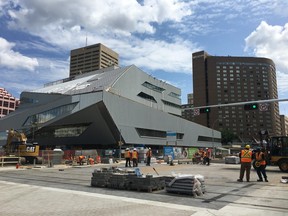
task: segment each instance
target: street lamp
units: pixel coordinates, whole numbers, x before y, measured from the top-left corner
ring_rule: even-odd
[[[214,122],[212,126],[212,142],[213,154],[213,158],[215,158],[216,150],[214,142],[214,127],[216,122],[220,120],[218,119],[222,119],[221,118],[217,118]],[[223,119],[226,119],[227,117],[228,116],[224,116]]]

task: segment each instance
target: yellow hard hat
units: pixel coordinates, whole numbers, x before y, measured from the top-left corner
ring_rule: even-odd
[[[250,149],[250,145],[247,144],[245,147],[246,149]]]

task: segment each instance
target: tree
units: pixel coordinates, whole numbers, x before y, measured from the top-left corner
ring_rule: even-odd
[[[229,143],[233,143],[233,140],[237,138],[237,135],[236,135],[231,131],[227,129],[223,129],[225,130],[221,131],[222,135],[221,143],[225,145],[227,145]]]

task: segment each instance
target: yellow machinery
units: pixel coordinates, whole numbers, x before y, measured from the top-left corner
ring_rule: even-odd
[[[8,133],[6,145],[4,147],[6,155],[14,155],[20,157],[26,158],[26,162],[33,163],[35,159],[37,163],[39,153],[39,145],[29,144],[25,143],[27,142],[27,138],[24,133],[21,133],[13,129],[10,129]]]
[[[280,170],[283,172],[288,172],[288,136],[273,136],[275,137],[271,137],[271,141],[269,146],[268,149],[269,152],[268,153],[269,159],[268,159],[271,165],[278,165]]]

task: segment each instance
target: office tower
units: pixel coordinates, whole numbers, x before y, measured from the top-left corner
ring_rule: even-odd
[[[194,107],[229,104],[233,103],[274,99],[278,99],[275,64],[272,60],[265,58],[248,57],[216,56],[212,56],[204,51],[193,53],[193,83]],[[280,129],[279,106],[277,101],[272,103],[262,103],[252,107],[240,105],[212,107],[209,112],[204,112],[194,117],[195,122],[221,131],[228,130],[232,132],[236,135],[244,142],[255,139],[259,140],[260,132],[268,131],[270,135],[280,135]]]
[[[88,46],[72,50],[71,49],[70,58],[70,77],[73,77],[77,75],[89,72],[94,71],[112,66],[118,66],[119,64],[119,55],[115,52],[102,44],[98,43],[98,44]]]
[[[0,87],[0,118],[4,117],[5,116],[14,111],[18,106],[20,102],[19,99],[17,99],[10,94],[3,88]]]
[[[281,129],[281,135],[286,136],[288,136],[288,117],[284,115],[280,115]]]
[[[187,94],[187,104],[185,104],[181,105],[181,110],[182,108],[181,114],[182,118],[186,119],[190,121],[194,121],[194,113],[193,106],[194,108],[193,99],[193,93],[189,93],[191,94]]]

